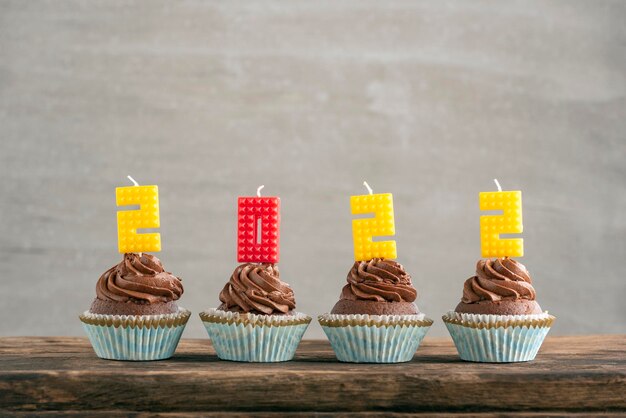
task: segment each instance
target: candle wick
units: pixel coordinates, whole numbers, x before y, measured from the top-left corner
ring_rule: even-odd
[[[257,197],[261,197],[261,190],[266,186],[262,185],[258,187],[257,190]]]
[[[127,177],[134,185],[135,186],[139,186],[139,185],[129,174]]]
[[[503,191],[502,190],[501,186],[500,185],[500,184],[497,179],[494,179],[494,181],[497,187],[499,192]]]
[[[374,194],[372,189],[366,181],[364,181],[363,184],[367,189],[370,195]]]

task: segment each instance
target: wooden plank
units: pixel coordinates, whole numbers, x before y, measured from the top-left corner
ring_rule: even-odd
[[[376,412],[324,412],[320,413],[302,412],[246,412],[198,412],[194,413],[184,412],[174,412],[162,413],[129,411],[107,410],[105,411],[89,411],[88,416],[97,418],[102,417],[111,418],[131,416],[135,418],[208,418],[217,417],[222,418],[241,418],[253,416],[257,418],[274,418],[286,416],[293,417],[309,417],[313,415],[317,418],[340,418],[369,417],[404,418],[412,417],[427,418],[461,418],[465,417],[480,418],[498,418],[507,417],[514,418],[525,417],[529,418],[536,417],[547,417],[545,412],[467,412],[450,413],[442,412],[410,412],[404,413],[380,411]],[[20,417],[32,417],[33,415],[47,417],[85,416],[85,411],[40,411],[34,412],[5,410],[0,410],[1,416]],[[598,415],[602,417],[624,417],[624,412],[602,412],[598,414],[592,414],[588,412],[578,413],[560,411],[555,413],[550,413],[550,416],[562,416],[587,418],[591,415]]]
[[[440,412],[583,412],[596,411],[615,412],[626,411],[626,335],[548,338],[535,362],[512,364],[475,364],[460,361],[449,339],[426,339],[412,362],[393,365],[364,365],[337,363],[327,341],[303,341],[299,349],[295,361],[275,364],[253,364],[219,361],[207,340],[183,340],[175,356],[171,360],[145,363],[107,361],[96,358],[85,338],[0,338],[0,407],[6,411],[75,411],[79,410],[185,412],[307,412]]]

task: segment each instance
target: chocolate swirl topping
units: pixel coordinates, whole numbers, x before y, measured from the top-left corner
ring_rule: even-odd
[[[233,273],[229,281],[220,293],[219,298],[226,310],[233,308],[248,313],[272,314],[276,313],[285,314],[295,308],[295,300],[293,291],[289,285],[280,280],[278,267],[273,264],[261,264],[247,263],[238,266]]]
[[[348,284],[345,285],[342,291],[341,299],[353,300],[368,300],[382,302],[414,302],[417,297],[417,292],[412,284],[410,275],[405,271],[402,265],[392,260],[379,258],[375,258],[368,261],[356,261],[353,266],[347,277]]]
[[[183,292],[181,279],[164,270],[161,262],[157,257],[145,253],[141,255],[133,253],[125,253],[122,261],[105,272],[99,279],[96,286],[97,299],[119,302],[132,302],[140,304],[150,304],[160,302],[168,302],[179,299]]]
[[[506,258],[492,260],[490,259],[482,259],[478,261],[476,269],[476,275],[466,280],[464,286],[462,302],[468,304],[486,300],[487,301],[513,300],[520,299],[535,300],[536,293],[532,285],[532,280],[524,265],[514,260]]]

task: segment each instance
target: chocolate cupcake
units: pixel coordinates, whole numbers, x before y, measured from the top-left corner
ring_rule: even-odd
[[[377,258],[367,261],[356,261],[348,274],[347,279],[348,283],[343,287],[340,298],[331,311],[332,314],[400,315],[416,315],[420,313],[414,302],[417,297],[417,292],[412,284],[410,275],[405,271],[402,265],[393,260]]]
[[[177,313],[179,309],[175,301],[179,299],[183,292],[182,281],[177,277],[165,271],[160,260],[155,256],[147,254],[126,253],[123,258],[122,262],[112,267],[101,276],[96,285],[96,297],[90,308],[90,313],[110,315],[159,315]]]
[[[343,287],[340,298],[329,314],[320,315],[319,320],[339,360],[349,362],[392,363],[410,361],[433,321],[420,312],[416,304],[417,292],[412,283],[411,278],[402,265],[391,259],[375,258],[367,261],[356,261],[347,276],[347,284]]]
[[[476,275],[465,281],[461,302],[456,307],[455,312],[464,313],[492,315],[519,315],[542,314],[541,306],[535,301],[536,293],[530,275],[524,265],[515,260],[508,258],[502,258],[494,260],[484,259],[479,260],[476,267]]]
[[[462,299],[455,309],[442,317],[451,334],[461,358],[468,361],[487,362],[509,362],[526,361],[534,359],[555,318],[542,310],[536,300],[536,294],[530,274],[523,264],[510,258],[482,259],[477,262],[476,275],[465,281]]]
[[[280,279],[279,270],[276,264],[245,263],[237,267],[219,295],[220,305],[216,308],[204,311],[200,315],[219,358],[227,360],[253,362],[275,362],[291,360],[295,354],[296,349],[311,320],[309,316],[297,312],[294,293],[290,286]]]
[[[98,356],[102,358],[121,360],[156,360],[172,357],[191,312],[177,306],[176,301],[182,296],[183,288],[181,279],[165,271],[160,260],[155,256],[148,254],[125,253],[122,261],[105,272],[99,279],[96,286],[96,296],[90,308],[80,318]]]

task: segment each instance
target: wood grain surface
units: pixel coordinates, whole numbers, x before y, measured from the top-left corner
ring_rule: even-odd
[[[337,362],[327,341],[303,341],[293,362],[273,364],[253,364],[222,361],[217,358],[208,340],[182,340],[173,359],[156,362],[124,362],[100,360],[94,354],[87,339],[68,337],[18,337],[0,338],[0,415],[27,415],[34,412],[45,412],[50,415],[69,414],[91,411],[98,416],[117,416],[132,413],[158,412],[164,416],[176,416],[180,413],[203,415],[228,413],[232,417],[249,411],[272,416],[278,412],[300,413],[412,413],[435,414],[442,412],[457,414],[480,413],[486,416],[501,413],[529,414],[542,413],[605,413],[615,415],[626,412],[626,335],[603,336],[548,337],[535,362],[513,364],[474,364],[460,361],[451,342],[446,339],[425,339],[412,362],[393,365],[349,364]]]

